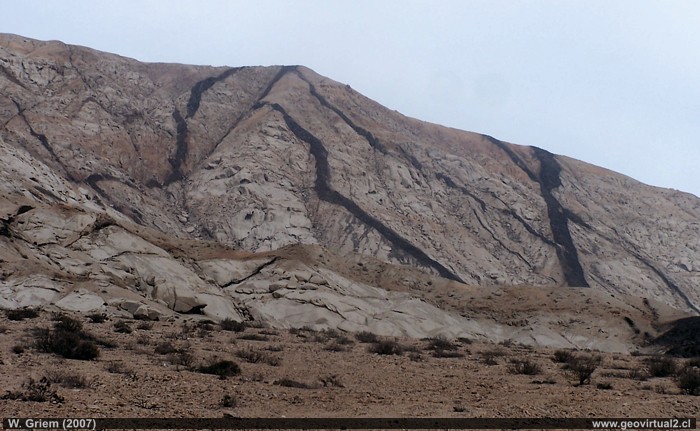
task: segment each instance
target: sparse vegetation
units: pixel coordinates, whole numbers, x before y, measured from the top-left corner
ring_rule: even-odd
[[[676,377],[676,381],[678,386],[684,394],[698,396],[700,396],[700,368],[692,365],[687,365],[681,369]]]
[[[57,394],[55,390],[51,389],[51,383],[46,378],[36,381],[30,378],[29,380],[22,385],[22,390],[18,391],[7,391],[1,398],[5,400],[14,400],[38,402],[63,403],[64,398]]]
[[[640,368],[636,368],[628,371],[627,377],[633,380],[642,381],[646,381],[649,377],[648,371],[646,369]]]
[[[379,338],[376,334],[366,331],[362,331],[355,334],[355,338],[361,343],[375,343],[379,342]]]
[[[273,356],[262,351],[251,349],[253,348],[248,348],[244,349],[241,349],[236,352],[236,356],[250,363],[264,363],[273,366],[278,366],[281,362],[280,358]]]
[[[514,374],[532,375],[536,375],[541,373],[541,368],[539,364],[529,359],[511,359],[509,369],[510,372]]]
[[[26,319],[32,319],[38,317],[39,315],[38,311],[32,308],[20,308],[18,309],[10,310],[6,310],[5,314],[8,320],[15,321],[20,321]]]
[[[120,333],[129,334],[133,331],[129,323],[125,321],[119,321],[114,324],[114,332]]]
[[[240,366],[236,363],[232,361],[228,360],[212,360],[209,364],[200,366],[196,368],[196,371],[201,373],[208,374],[216,375],[223,379],[229,376],[234,376],[240,374],[241,372]]]
[[[374,343],[369,347],[368,351],[371,353],[375,353],[381,355],[402,355],[404,350],[403,346],[402,346],[397,342],[393,340],[381,340]]]
[[[236,398],[228,394],[225,394],[219,403],[221,407],[229,408],[232,408],[237,407],[238,403]]]
[[[245,334],[239,337],[239,339],[243,340],[254,341],[269,341],[269,337],[263,335],[252,333],[250,334]]]
[[[649,373],[653,377],[668,377],[673,375],[677,372],[677,368],[675,360],[673,358],[661,356],[654,356],[645,358],[644,362]]]
[[[481,352],[482,362],[486,365],[492,366],[494,365],[498,365],[498,361],[497,358],[505,356],[507,354],[503,350],[499,349],[492,349]]]
[[[420,353],[416,352],[410,352],[408,356],[411,361],[417,362],[421,362],[425,360],[425,359]]]
[[[122,374],[128,376],[134,380],[136,380],[136,375],[133,369],[132,369],[121,362],[114,361],[110,361],[105,367],[106,371],[112,374]]]
[[[167,355],[167,360],[172,364],[177,366],[181,366],[185,367],[190,368],[194,362],[194,356],[188,352],[179,348],[176,352],[171,353]]]
[[[47,381],[53,384],[58,384],[63,387],[73,389],[86,388],[92,385],[82,374],[65,372],[65,371],[54,369],[53,370],[47,371],[44,377]]]
[[[338,341],[333,341],[325,346],[324,349],[325,351],[336,352],[344,352],[348,350],[348,347],[337,342]]]
[[[454,343],[443,336],[439,335],[440,336],[429,338],[427,339],[428,343],[427,349],[437,351],[454,350],[458,350],[459,346]]]
[[[340,378],[336,375],[330,375],[319,379],[320,380],[323,387],[334,387],[343,388],[345,387]]]
[[[573,355],[566,365],[568,373],[578,379],[578,384],[579,386],[587,384],[591,382],[592,374],[602,362],[602,357],[595,355]]]
[[[310,389],[313,387],[308,384],[303,382],[301,382],[287,378],[283,378],[273,382],[274,386],[275,385],[286,387],[304,389]]]
[[[243,332],[249,326],[244,322],[239,322],[230,318],[227,318],[222,320],[219,324],[220,328],[225,331],[238,332]]]
[[[460,358],[465,357],[465,354],[459,351],[455,350],[444,350],[438,349],[440,350],[435,350],[432,352],[432,356],[438,358]]]
[[[142,321],[137,325],[137,329],[140,330],[152,330],[154,323],[150,321]]]
[[[174,346],[171,342],[166,341],[164,342],[158,343],[154,349],[155,353],[163,355],[164,354],[168,354],[175,353],[179,351],[180,350]]]
[[[87,316],[90,322],[93,323],[102,323],[109,319],[108,318],[106,314],[102,313],[94,313]]]
[[[20,354],[24,353],[25,349],[26,348],[22,345],[17,344],[19,345],[14,345],[12,348],[12,352],[15,354]]]
[[[553,355],[552,360],[557,363],[568,363],[571,359],[573,355],[573,351],[562,349],[560,349],[555,351]]]
[[[38,350],[50,353],[54,353],[69,359],[91,360],[99,357],[99,350],[95,342],[95,338],[83,331],[81,322],[65,315],[59,317],[54,323],[54,327],[52,330],[40,329],[34,332],[36,339],[36,346]]]

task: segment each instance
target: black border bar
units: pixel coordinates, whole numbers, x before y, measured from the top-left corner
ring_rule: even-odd
[[[410,430],[429,429],[644,429],[696,429],[697,420],[693,418],[94,418],[96,430],[127,429],[230,429],[234,430],[253,429],[286,429],[295,430],[308,429],[312,430],[327,429],[352,430],[357,429],[385,429],[389,430],[402,429]],[[26,419],[12,419],[4,418],[3,429],[27,429],[20,426],[11,427],[9,422],[24,424]],[[611,424],[617,423],[618,426],[601,427],[601,422]],[[62,419],[46,419],[44,420],[62,421]],[[594,428],[596,422],[598,427]]]

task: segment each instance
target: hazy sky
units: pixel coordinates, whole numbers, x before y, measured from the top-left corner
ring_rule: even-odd
[[[700,158],[700,1],[590,0],[472,0],[388,1],[222,0],[178,1],[174,0],[68,1],[0,0],[0,31],[41,39],[56,39],[132,57],[139,60],[237,66],[246,65],[301,64],[335,80],[346,83],[371,98],[406,115],[457,128],[489,134],[506,141],[536,146],[615,170],[650,184],[679,189],[700,195],[700,175],[696,174]]]

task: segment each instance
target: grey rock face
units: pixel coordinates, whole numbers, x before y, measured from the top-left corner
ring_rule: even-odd
[[[646,186],[622,175],[535,148],[503,143],[491,137],[449,129],[407,118],[303,67],[269,67],[218,68],[144,63],[87,49],[3,34],[0,38],[0,174],[3,195],[36,208],[28,213],[3,219],[32,247],[40,247],[44,261],[72,277],[88,277],[137,290],[165,307],[182,312],[211,309],[225,291],[239,296],[222,302],[219,315],[238,316],[250,295],[272,289],[273,303],[295,303],[288,296],[331,289],[334,284],[325,274],[313,273],[304,283],[273,279],[267,286],[257,275],[237,284],[259,268],[259,261],[224,262],[215,258],[183,263],[162,248],[113,226],[95,231],[98,216],[153,229],[170,238],[209,240],[252,253],[272,251],[293,244],[318,244],[338,254],[361,253],[387,262],[414,266],[443,277],[473,285],[587,286],[613,294],[627,294],[654,299],[684,310],[697,312],[700,302],[700,199],[688,194]],[[52,217],[58,205],[79,209],[66,217]],[[274,308],[288,322],[296,312]],[[257,313],[270,319],[273,313],[263,307]]]

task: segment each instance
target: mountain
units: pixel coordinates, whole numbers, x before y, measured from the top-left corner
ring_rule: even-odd
[[[43,42],[13,35],[0,35],[0,209],[0,258],[2,262],[0,307],[53,303],[80,310],[108,306],[151,317],[171,311],[260,320],[279,326],[314,324],[420,336],[440,332],[584,345],[600,338],[586,324],[612,318],[621,337],[608,348],[624,348],[643,331],[655,335],[664,319],[700,313],[700,199],[690,194],[648,186],[614,172],[537,148],[506,143],[489,136],[456,130],[408,118],[302,66],[246,67],[231,68],[147,63],[58,42]],[[553,319],[557,313],[576,315],[584,308],[590,312],[569,336]]]

